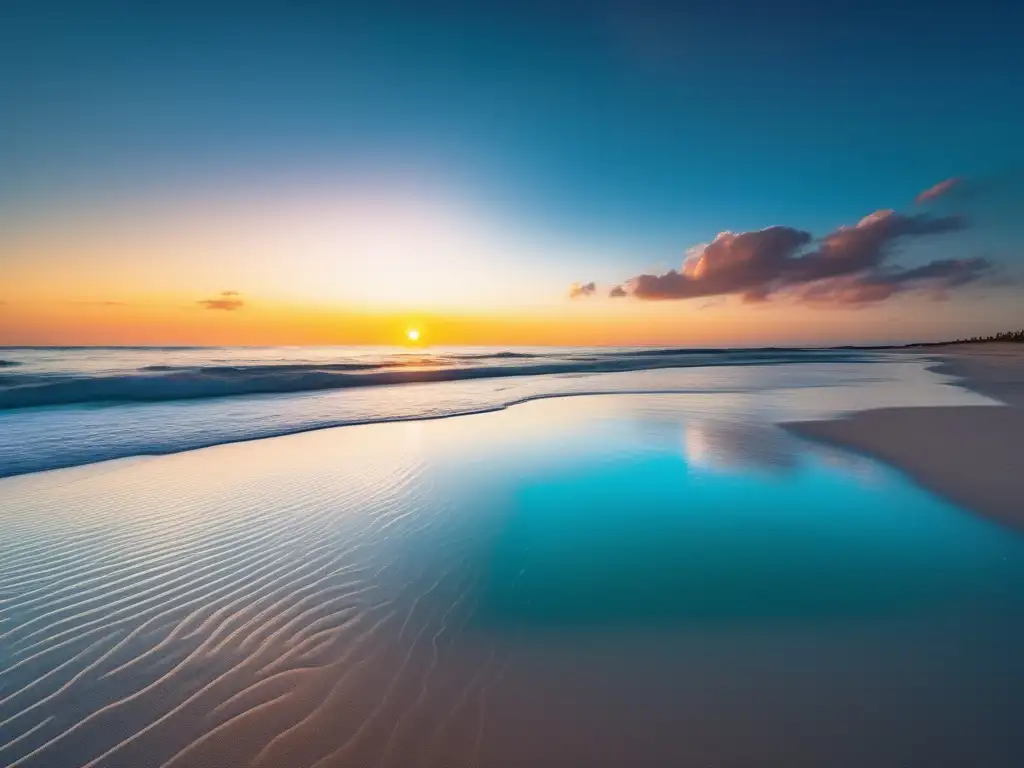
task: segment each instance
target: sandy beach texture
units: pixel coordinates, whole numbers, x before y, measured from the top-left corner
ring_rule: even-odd
[[[975,406],[891,408],[865,411],[835,420],[799,422],[786,425],[797,434],[861,452],[900,468],[919,483],[967,507],[1018,529],[1024,529],[1024,351],[1019,344],[989,344],[934,347],[937,363],[932,370],[955,377],[958,384],[1003,403],[998,407]]]
[[[741,393],[560,398],[459,418],[352,426],[0,479],[0,765],[15,768],[558,768],[569,766],[644,767],[1019,768],[1024,762],[1019,713],[1024,709],[1024,539],[954,507],[881,465],[800,441],[757,416],[795,402],[809,415],[878,400],[867,383],[850,391],[836,376],[865,370],[856,366],[819,371],[828,386],[780,391],[773,402]],[[926,409],[936,418],[963,418],[965,436],[918,438],[972,456],[998,434],[1013,447],[1012,407]],[[892,397],[914,391],[923,403],[983,400],[918,376],[914,363]]]

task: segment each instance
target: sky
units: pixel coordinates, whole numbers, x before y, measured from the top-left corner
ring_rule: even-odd
[[[1023,7],[1015,2],[655,2],[648,0],[437,2],[140,3],[7,0],[0,16],[0,344],[393,344],[415,326],[431,344],[666,344],[695,346],[898,342],[968,336],[1024,327],[1024,112]]]

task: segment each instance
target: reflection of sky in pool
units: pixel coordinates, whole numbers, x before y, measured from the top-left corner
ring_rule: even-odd
[[[603,411],[596,401],[542,406],[548,415],[557,408],[561,415],[549,438],[530,442],[528,453],[494,447],[471,490],[478,497],[501,500],[506,510],[490,552],[483,614],[488,621],[553,627],[577,623],[597,627],[637,622],[675,623],[805,621],[923,613],[966,616],[1024,609],[1024,540],[954,507],[879,464],[801,442],[774,425],[696,417],[684,411],[673,413],[669,397],[625,398]],[[572,419],[586,407],[592,417]]]

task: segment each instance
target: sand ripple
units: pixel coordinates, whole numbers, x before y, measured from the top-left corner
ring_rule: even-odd
[[[282,766],[408,765],[409,747],[423,744],[422,765],[452,757],[445,738],[459,730],[452,722],[461,714],[479,731],[483,695],[503,660],[493,649],[455,673],[441,663],[472,614],[475,576],[452,533],[445,533],[444,506],[424,498],[432,490],[417,452],[397,447],[387,452],[359,450],[358,440],[333,441],[337,453],[312,464],[281,451],[260,451],[264,466],[212,464],[202,452],[154,462],[142,460],[89,472],[45,474],[9,481],[0,494],[0,764],[12,766],[151,766],[229,765]],[[429,538],[448,557],[396,558],[416,537]],[[460,763],[474,764],[479,738],[454,733]]]
[[[708,399],[648,397],[549,400],[490,415],[352,427],[0,480],[0,766],[40,768],[542,768],[568,766],[1007,766],[1024,766],[1019,714],[1024,708],[1024,545],[1019,537],[951,507],[876,464],[803,452],[782,432],[767,440],[764,427],[715,429]]]

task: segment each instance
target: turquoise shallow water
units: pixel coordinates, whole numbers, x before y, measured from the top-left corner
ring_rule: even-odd
[[[0,480],[0,763],[21,766],[590,766],[1018,766],[1024,763],[1020,718],[1024,704],[1024,537],[945,502],[879,463],[798,440],[773,423],[765,400],[754,394],[585,396],[528,403],[499,412],[432,421],[366,425]]]
[[[580,625],[595,627],[650,623],[679,624],[797,622],[917,615],[1011,614],[1024,608],[1024,565],[1020,538],[955,508],[880,465],[800,443],[774,426],[675,418],[661,402],[637,400],[635,409],[612,418],[587,420],[562,435],[542,442],[528,459],[509,459],[492,474],[497,487],[487,494],[505,498],[512,507],[489,554],[491,577],[486,595],[487,616],[499,623],[522,622],[532,627]]]

